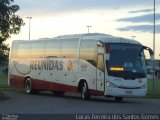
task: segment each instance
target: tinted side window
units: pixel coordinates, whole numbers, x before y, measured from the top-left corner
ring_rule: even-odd
[[[18,49],[18,58],[22,59],[26,59],[30,58],[31,46],[31,45],[32,44],[28,43],[23,42],[25,43],[20,43]]]
[[[34,58],[44,58],[45,44],[46,43],[39,41],[35,41],[37,42],[32,42],[32,48],[31,57]]]
[[[78,44],[78,40],[74,39],[66,40],[68,39],[64,40],[63,40],[62,44],[61,53],[61,57],[64,58],[75,58],[77,56]]]
[[[54,40],[52,41],[48,41],[46,46],[45,57],[48,58],[59,58],[60,56],[61,40]]]
[[[97,41],[91,40],[83,40],[81,41],[80,52],[80,59],[82,59],[86,60],[93,65],[96,66],[97,62]]]
[[[104,72],[104,55],[100,54],[98,56],[97,68],[103,72]]]
[[[18,50],[19,46],[18,43],[13,43],[12,45],[11,54],[11,58],[17,58],[18,56]]]

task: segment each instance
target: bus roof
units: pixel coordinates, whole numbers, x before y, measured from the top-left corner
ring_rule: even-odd
[[[141,46],[141,43],[135,40],[123,38],[121,37],[116,37],[111,35],[99,33],[88,33],[84,34],[78,34],[68,35],[64,35],[56,37],[56,38],[60,39],[73,38],[78,38],[87,39],[91,39],[101,41],[105,43],[127,43],[136,44],[140,44]]]
[[[65,35],[59,36],[52,38],[43,38],[37,39],[40,41],[46,40],[45,41],[49,40],[64,39],[70,39],[68,38],[73,39],[81,39],[79,38],[84,39],[90,39],[100,41],[106,43],[124,43],[137,44],[141,45],[141,43],[135,40],[123,38],[121,37],[116,37],[111,35],[99,33],[87,33],[83,34],[77,34]],[[29,40],[15,40],[19,42],[26,41],[26,42]],[[33,41],[31,42],[36,41],[38,41],[36,40],[32,40],[29,42]]]

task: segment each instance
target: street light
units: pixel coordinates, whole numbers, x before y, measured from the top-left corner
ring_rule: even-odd
[[[93,27],[91,26],[86,26],[88,29],[88,34],[89,32],[89,28]]]
[[[131,36],[133,39],[134,41],[134,38],[137,36]]]
[[[155,0],[154,1],[154,9],[153,22],[153,49],[155,55]]]
[[[30,31],[31,21],[32,17],[27,17],[28,20],[29,18],[29,41],[30,39]]]
[[[153,46],[154,56],[155,58],[155,0],[154,1],[153,5],[154,3],[154,9],[153,22]],[[152,85],[153,83],[152,88],[152,94],[154,97],[154,84],[155,76],[154,78],[155,73],[154,60],[153,62],[153,80]]]

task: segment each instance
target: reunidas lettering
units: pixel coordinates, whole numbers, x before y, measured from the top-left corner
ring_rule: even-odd
[[[62,71],[63,69],[63,61],[59,60],[31,60],[30,63],[30,69],[33,70],[51,70]]]

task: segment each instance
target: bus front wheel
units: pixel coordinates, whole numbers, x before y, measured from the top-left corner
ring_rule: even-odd
[[[81,98],[84,100],[88,99],[90,96],[88,91],[88,87],[86,82],[84,82],[81,89]]]

